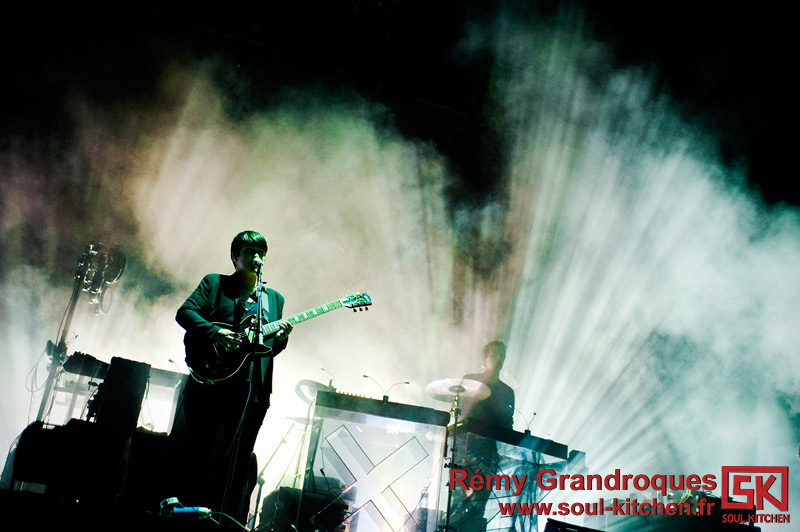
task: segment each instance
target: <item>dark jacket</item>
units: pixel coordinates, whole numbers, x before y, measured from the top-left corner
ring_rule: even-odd
[[[211,322],[228,324],[230,329],[235,331],[245,314],[245,310],[240,300],[237,278],[233,275],[210,274],[205,276],[198,286],[177,311],[176,320],[188,333],[200,334],[211,340],[222,327]],[[281,294],[270,288],[263,288],[264,292],[262,297],[265,321],[273,322],[282,318],[284,299]],[[271,394],[273,365],[272,357],[262,358],[261,371],[261,381],[264,385],[264,393]],[[272,348],[273,357],[285,349],[288,339],[273,336],[265,339],[265,345]]]

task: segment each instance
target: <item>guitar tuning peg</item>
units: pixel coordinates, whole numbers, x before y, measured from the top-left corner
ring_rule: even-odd
[[[357,311],[357,309],[355,308],[353,308],[354,313],[358,312]]]

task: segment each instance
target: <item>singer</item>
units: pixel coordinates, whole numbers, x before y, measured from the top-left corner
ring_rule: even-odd
[[[176,320],[186,331],[185,339],[187,362],[192,371],[179,404],[171,437],[179,454],[179,499],[184,506],[201,506],[226,513],[241,522],[246,521],[257,468],[253,451],[257,436],[269,406],[272,387],[273,357],[285,349],[292,326],[289,322],[281,323],[278,334],[252,341],[239,329],[245,319],[262,320],[266,323],[282,319],[284,296],[260,282],[262,268],[268,247],[265,238],[256,231],[243,231],[234,237],[230,250],[234,271],[232,275],[207,274],[177,311]],[[231,374],[224,372],[220,378],[211,380],[200,378],[199,366],[212,372],[214,364],[243,355],[243,363]],[[195,350],[212,354],[201,357]]]

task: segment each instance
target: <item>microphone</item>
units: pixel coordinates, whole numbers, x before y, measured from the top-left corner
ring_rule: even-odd
[[[324,368],[319,368],[323,371],[330,375],[331,379],[329,380],[328,387],[330,390],[335,391],[335,378],[333,374],[329,371]]]
[[[377,384],[381,390],[385,398],[386,396],[386,392],[379,382],[372,377],[368,375],[365,374],[361,377],[371,380]]]
[[[403,381],[395,383],[390,386],[388,390],[384,390],[380,383],[372,377],[365,374],[361,377],[371,380],[377,384],[381,389],[383,393],[383,401],[384,403],[388,402],[388,393],[394,386],[404,384],[410,384],[410,381]]]
[[[529,434],[530,432],[530,427],[534,420],[537,414],[537,412],[533,411],[530,421],[528,419],[522,412],[522,411],[517,408],[514,408],[514,412],[515,411],[520,414],[521,417],[523,417],[523,420],[527,422],[526,429],[525,427],[525,432]]]
[[[263,264],[263,259],[256,255],[253,259],[251,264],[252,264],[253,269],[258,270],[256,271],[260,270]]]

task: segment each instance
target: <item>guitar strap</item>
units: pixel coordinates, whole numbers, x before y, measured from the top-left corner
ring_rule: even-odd
[[[269,317],[270,303],[270,293],[266,286],[266,283],[264,282],[261,287],[263,296],[262,301],[263,311],[265,316]]]
[[[255,392],[252,396],[253,403],[265,399],[257,397],[264,388],[264,375],[266,368],[263,361],[263,357],[256,348],[255,343],[253,349],[256,351],[253,355],[252,360],[253,373],[252,382],[253,389]],[[270,298],[275,296],[266,288],[266,283],[262,283],[259,300],[262,310],[262,316],[265,324],[271,321],[270,313]]]
[[[262,383],[261,358],[258,354],[257,344],[253,342],[251,356],[242,369],[250,389],[247,395],[247,403],[259,403],[258,394],[262,387]],[[253,316],[256,320],[258,317],[258,303],[261,302],[262,306],[268,306],[268,297],[257,297],[257,301],[248,307],[245,303],[244,299],[240,298],[235,302],[234,323],[242,323],[246,316]],[[264,320],[268,320],[268,313],[264,309],[263,316]]]

